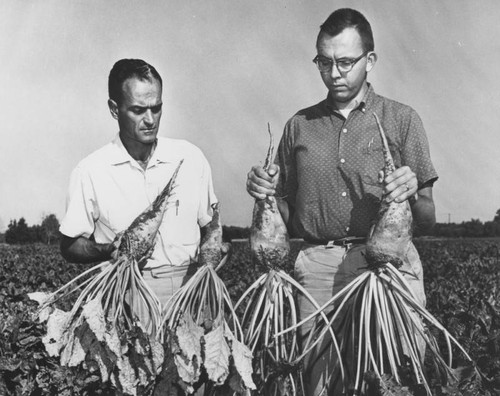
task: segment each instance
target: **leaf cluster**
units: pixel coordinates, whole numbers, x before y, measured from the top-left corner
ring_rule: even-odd
[[[467,239],[447,240],[415,239],[415,243],[424,266],[424,276],[428,309],[465,347],[484,375],[483,379],[465,376],[456,384],[438,385],[438,377],[431,387],[435,395],[491,396],[500,394],[500,270],[500,243],[498,239],[471,240]],[[56,358],[49,357],[42,346],[41,338],[45,331],[42,325],[33,323],[31,316],[35,309],[35,303],[27,300],[26,294],[37,291],[54,291],[90,266],[69,264],[61,258],[57,247],[42,245],[8,246],[0,244],[0,395],[111,395],[115,390],[108,384],[103,384],[97,371],[79,368],[64,368],[58,365]],[[233,243],[233,253],[230,260],[218,273],[225,283],[233,300],[237,301],[247,287],[268,269],[252,261],[248,243]],[[293,273],[293,264],[301,244],[292,240],[292,250],[285,272]],[[71,296],[61,308],[66,310],[71,307]],[[463,361],[453,361],[455,367],[463,366]],[[426,370],[432,375],[434,368],[429,365]]]
[[[427,300],[427,307],[466,349],[474,360],[484,377],[480,382],[478,378],[473,378],[460,384],[460,389],[467,389],[468,395],[490,395],[500,394],[500,270],[500,243],[498,239],[471,240],[459,239],[455,240],[417,240],[415,244],[420,254],[424,267],[424,277]],[[455,367],[463,366],[463,362],[456,359],[453,363]],[[434,372],[433,367],[427,367],[430,373]]]

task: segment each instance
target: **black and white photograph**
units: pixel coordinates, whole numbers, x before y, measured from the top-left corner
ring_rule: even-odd
[[[500,396],[500,82],[497,69],[500,62],[500,5],[495,1],[431,0],[254,0],[126,0],[3,0],[0,4],[0,286],[0,396],[85,395],[194,396]]]

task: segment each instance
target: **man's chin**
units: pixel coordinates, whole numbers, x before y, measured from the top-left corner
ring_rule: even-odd
[[[331,98],[332,98],[334,102],[339,103],[347,103],[352,99],[349,94],[348,92],[330,91]]]
[[[328,87],[329,89],[330,94],[335,97],[344,97],[349,95],[350,94],[350,90],[344,85],[340,85],[338,86],[332,86]]]
[[[153,131],[155,132],[144,132],[142,135],[142,139],[141,139],[144,144],[151,144],[155,142],[156,142],[157,136],[157,131]]]

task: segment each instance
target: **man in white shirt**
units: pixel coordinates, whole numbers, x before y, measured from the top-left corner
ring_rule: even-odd
[[[153,254],[143,269],[144,278],[163,304],[180,287],[186,275],[189,264],[196,261],[201,233],[212,217],[211,205],[217,201],[213,188],[210,166],[202,152],[188,141],[157,137],[162,111],[162,80],[155,68],[142,60],[132,59],[123,59],[115,63],[109,75],[109,96],[108,105],[112,116],[118,121],[119,132],[113,141],[83,159],[72,172],[67,201],[67,209],[60,228],[62,234],[61,253],[68,261],[84,263],[104,261],[112,258],[116,245],[113,241],[118,233],[125,230],[135,218],[150,204],[169,181],[180,160],[184,160],[177,176],[172,201],[165,213]]]

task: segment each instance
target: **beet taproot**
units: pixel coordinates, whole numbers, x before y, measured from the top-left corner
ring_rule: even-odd
[[[267,268],[283,268],[290,251],[289,235],[285,224],[278,208],[277,199],[273,196],[268,196],[264,199],[256,199],[254,205],[251,229],[250,232],[250,245],[252,257],[258,264]],[[267,172],[272,162],[274,147],[273,137],[268,123],[268,129],[270,141],[268,150],[263,168]]]
[[[411,208],[408,200],[401,202],[389,202],[382,197],[377,219],[370,232],[366,245],[366,259],[370,267],[377,267],[388,262],[392,263],[397,268],[401,267],[405,259],[407,251],[412,239],[412,224],[413,222]],[[374,113],[375,118],[378,126],[383,145],[384,165],[384,178],[396,170],[384,130],[376,114]]]

